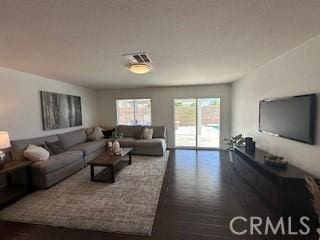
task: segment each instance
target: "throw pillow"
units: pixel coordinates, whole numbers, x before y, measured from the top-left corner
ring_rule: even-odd
[[[102,139],[104,136],[103,131],[102,133],[102,128],[98,127],[96,127],[93,132],[89,135],[88,134],[88,139],[92,141],[94,141]]]
[[[112,134],[115,130],[115,128],[107,130],[104,130],[102,131],[104,136],[104,138],[108,139],[111,138]]]
[[[153,135],[153,128],[146,128],[148,127],[144,128],[143,137],[143,138],[147,140],[151,140]]]
[[[35,144],[36,146],[41,147],[48,151],[50,154],[50,151],[46,144],[44,143],[40,143],[42,144]]]
[[[92,128],[85,128],[86,135],[88,136],[89,135],[94,131],[94,127],[90,127]]]
[[[43,161],[48,159],[50,155],[48,151],[45,149],[41,147],[34,145],[30,144],[24,152],[24,156],[28,159],[34,161]]]
[[[143,137],[144,127],[138,127],[138,128],[136,132],[135,139],[143,139]]]
[[[52,142],[46,142],[48,141],[45,142],[48,149],[50,153],[50,155],[56,155],[64,152],[64,150],[62,146],[62,143],[60,141]]]

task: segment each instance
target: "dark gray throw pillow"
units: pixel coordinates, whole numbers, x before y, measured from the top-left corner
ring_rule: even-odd
[[[62,143],[60,141],[52,142],[48,142],[46,141],[45,143],[48,149],[49,149],[50,155],[56,155],[61,153],[65,151],[64,150],[62,146]]]
[[[50,151],[46,144],[36,144],[36,146],[41,147],[48,151],[50,154]]]
[[[143,134],[145,127],[139,127],[139,129],[138,130],[135,138],[138,139],[143,139]]]

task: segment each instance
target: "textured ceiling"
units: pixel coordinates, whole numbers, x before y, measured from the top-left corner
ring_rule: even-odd
[[[146,0],[0,0],[0,66],[11,68],[58,80],[98,89],[151,86],[164,86],[218,83],[234,81],[248,72],[320,33],[320,0],[314,0]],[[125,68],[121,54],[147,50],[153,61],[153,71],[145,75],[134,75]]]

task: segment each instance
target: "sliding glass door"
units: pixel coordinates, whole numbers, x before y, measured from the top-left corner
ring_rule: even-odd
[[[220,148],[220,98],[192,98],[190,99],[175,99],[174,102],[175,126],[175,146],[178,147],[203,148]]]
[[[196,114],[196,99],[176,99],[174,105],[175,103],[175,142],[176,146],[191,147],[195,147],[197,142],[196,137],[196,121],[197,123]]]
[[[197,146],[201,148],[219,148],[220,144],[220,98],[202,98],[197,101],[198,102],[197,106],[198,106],[197,116],[198,122],[197,127],[198,125],[197,137],[198,141],[197,142]]]

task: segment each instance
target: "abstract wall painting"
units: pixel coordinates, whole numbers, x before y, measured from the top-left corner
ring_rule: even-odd
[[[81,97],[64,94],[54,93],[50,92],[40,91],[42,112],[43,130],[50,130],[66,128],[80,126],[82,125]]]

